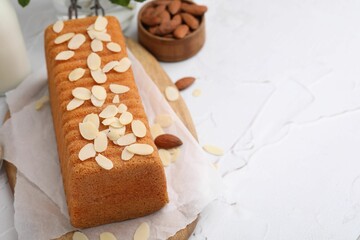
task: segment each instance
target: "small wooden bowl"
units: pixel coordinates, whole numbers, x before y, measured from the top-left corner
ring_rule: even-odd
[[[157,36],[150,33],[143,25],[140,19],[143,12],[146,8],[155,5],[155,1],[151,1],[143,6],[140,10],[138,16],[138,39],[139,43],[155,56],[158,60],[166,62],[172,62],[181,61],[189,58],[195,55],[203,46],[205,42],[205,19],[204,14],[201,18],[199,28],[182,39],[174,39]]]

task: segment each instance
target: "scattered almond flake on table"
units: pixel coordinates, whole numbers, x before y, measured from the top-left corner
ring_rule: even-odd
[[[137,229],[136,229],[133,240],[148,240],[150,235],[150,229],[149,225],[145,222],[141,223]]]
[[[115,95],[112,101],[112,103],[116,104],[121,102],[120,101],[119,95]]]
[[[99,84],[105,83],[107,81],[107,77],[105,73],[100,69],[96,70],[91,70],[91,75],[95,82],[97,82]]]
[[[105,100],[107,96],[107,94],[105,88],[103,86],[95,85],[94,85],[91,90],[91,92],[97,99],[101,100]]]
[[[144,123],[140,120],[133,120],[131,123],[131,128],[135,136],[142,138],[143,137],[146,135],[146,127]]]
[[[106,107],[106,108],[102,110],[102,111],[99,115],[99,117],[104,118],[110,118],[115,116],[118,112],[118,108],[114,105],[109,105],[107,106]]]
[[[84,119],[83,118],[83,122],[88,122],[88,121],[93,123],[97,129],[98,127],[99,129],[100,124],[100,120],[98,115],[94,113],[89,113],[91,114],[86,115]]]
[[[67,107],[67,111],[71,111],[81,106],[84,102],[84,100],[80,100],[80,99],[75,98],[73,99],[68,103]]]
[[[107,148],[108,144],[108,140],[107,135],[103,132],[99,132],[99,133],[95,139],[94,142],[94,147],[96,152],[104,152]]]
[[[127,149],[128,151],[138,155],[149,155],[153,153],[154,149],[151,145],[147,144],[135,143],[127,147]]]
[[[127,111],[127,106],[125,104],[121,103],[118,107],[118,109],[119,113],[123,113]]]
[[[161,124],[156,123],[154,124],[150,127],[150,131],[153,139],[157,138],[156,137],[165,133],[161,126],[159,125]]]
[[[121,159],[125,161],[127,161],[131,159],[134,155],[134,154],[128,151],[127,148],[128,147],[125,147],[122,152],[121,155]]]
[[[169,86],[165,88],[165,95],[168,101],[175,101],[179,99],[179,91],[176,87],[170,86]]]
[[[118,65],[115,67],[114,68],[115,71],[120,73],[125,72],[130,68],[131,64],[131,62],[129,58],[127,57],[122,58],[119,62],[119,65]]]
[[[74,33],[70,32],[72,33],[66,33],[62,35],[59,36],[54,40],[55,44],[60,44],[68,41],[76,34]]]
[[[161,127],[165,128],[169,127],[173,124],[173,120],[172,117],[168,114],[160,114],[155,117],[155,123],[158,123]]]
[[[56,24],[53,24],[53,30],[55,33],[59,33],[63,30],[64,26],[64,22],[60,20],[54,23]]]
[[[136,136],[132,133],[128,133],[130,134],[127,134],[117,139],[117,145],[122,146],[127,146],[136,142]]]
[[[109,42],[108,44],[107,42],[107,46],[106,44],[108,50],[113,51],[111,52],[116,52],[116,53],[121,51],[121,46],[118,44],[114,42]]]
[[[88,67],[90,70],[94,70],[94,71],[99,69],[101,65],[101,59],[99,55],[95,53],[90,53],[87,58],[87,63]]]
[[[193,90],[192,94],[194,97],[199,97],[202,93],[201,89],[194,89],[194,92]]]
[[[103,68],[102,70],[105,74],[106,73],[110,71],[115,67],[119,65],[119,61],[112,61],[108,62]]]
[[[120,94],[128,92],[131,89],[128,87],[123,85],[117,84],[110,84],[109,89],[110,87],[110,91],[116,94]]]
[[[97,136],[99,133],[98,129],[92,122],[88,121],[89,122],[79,123],[79,125],[80,133],[83,138],[87,140],[94,140]]]
[[[119,119],[121,124],[126,125],[132,122],[133,118],[133,116],[130,112],[126,111],[127,112],[122,113]]]
[[[71,58],[75,55],[75,52],[73,51],[65,50],[67,51],[63,51],[57,54],[57,57],[56,55],[55,60],[67,60]]]
[[[171,161],[171,157],[172,159],[171,155],[169,151],[165,149],[160,149],[158,150],[160,158],[162,162],[163,166],[165,166],[165,167],[169,165]]]
[[[108,22],[107,18],[102,16],[98,16],[94,24],[94,29],[97,31],[101,31],[105,30],[106,26],[107,28]]]
[[[79,159],[82,161],[86,160],[90,158],[92,158],[96,156],[96,152],[94,146],[94,144],[93,143],[89,143],[87,144],[83,147],[81,149],[78,155]]]
[[[171,161],[172,163],[176,162],[176,161],[178,158],[181,152],[180,148],[173,148],[168,150],[171,155]]]
[[[204,145],[203,148],[205,151],[213,155],[220,156],[224,155],[224,153],[223,149],[222,149],[219,147],[212,145]]]
[[[72,240],[89,240],[87,236],[83,233],[78,231],[74,232],[74,233],[72,237]]]
[[[44,105],[44,104],[48,102],[49,100],[49,96],[47,95],[42,96],[40,99],[38,99],[35,104],[35,108],[38,112]]]
[[[82,100],[90,100],[91,96],[91,93],[89,89],[82,87],[77,87],[72,90],[72,95],[76,98]]]
[[[82,34],[76,34],[68,43],[68,48],[72,50],[75,50],[81,47],[82,44],[86,41],[86,37]]]
[[[108,126],[112,123],[118,120],[118,118],[114,117],[111,117],[107,118],[104,120],[102,122],[103,125]]]
[[[99,100],[94,96],[92,94],[90,101],[91,99],[91,103],[96,107],[102,107],[105,101],[106,100]]]
[[[91,42],[91,48],[94,53],[97,52],[99,52],[103,50],[103,44],[100,40],[96,39],[93,39]]]
[[[85,72],[85,69],[81,68],[77,68],[75,69],[69,73],[68,77],[69,81],[76,81],[80,79],[84,76]]]
[[[101,154],[98,154],[95,158],[95,159],[99,166],[105,169],[105,170],[109,170],[113,168],[113,162],[109,159]]]

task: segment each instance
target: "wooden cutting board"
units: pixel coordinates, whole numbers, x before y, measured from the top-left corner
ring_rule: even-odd
[[[141,63],[147,73],[158,87],[163,94],[166,87],[174,84],[169,77],[163,69],[157,60],[146,50],[140,45],[136,42],[130,39],[126,39],[127,46],[135,56]],[[174,102],[170,102],[170,104],[173,109],[193,136],[197,139],[196,131],[189,111],[184,101],[180,96],[179,100]],[[197,219],[185,228],[177,232],[173,237],[169,238],[169,240],[187,240],[190,236],[194,230],[197,222]],[[10,186],[13,191],[15,186],[16,180],[16,167],[8,162],[4,161],[5,168],[8,176]],[[69,232],[55,240],[71,240],[73,232]],[[8,113],[5,120],[9,118],[10,114]]]

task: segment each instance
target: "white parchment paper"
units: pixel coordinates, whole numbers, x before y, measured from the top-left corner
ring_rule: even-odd
[[[69,221],[58,160],[55,137],[50,109],[50,105],[46,104],[40,111],[36,111],[34,106],[36,101],[47,92],[46,72],[45,67],[34,72],[16,89],[7,94],[7,100],[12,116],[3,126],[0,131],[0,140],[4,147],[4,153],[5,159],[15,164],[18,169],[17,182],[15,189],[15,226],[20,239],[33,239],[44,240],[58,237],[67,232],[74,230]],[[217,197],[220,186],[219,178],[196,141],[172,110],[156,86],[145,72],[140,64],[130,52],[129,56],[133,63],[133,72],[151,125],[156,115],[164,113],[171,114],[174,120],[174,124],[164,131],[177,135],[183,140],[184,144],[181,148],[181,154],[176,162],[165,168],[170,202],[161,210],[151,215],[133,220],[110,224],[83,230],[91,239],[98,239],[100,232],[109,231],[113,233],[120,239],[131,239],[138,225],[145,221],[150,225],[151,233],[150,239],[166,239],[196,219],[197,215],[213,200]]]

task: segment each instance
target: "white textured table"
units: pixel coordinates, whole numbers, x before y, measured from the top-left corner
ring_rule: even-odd
[[[226,151],[222,158],[208,157],[217,163],[219,173],[223,176],[225,186],[221,199],[210,205],[203,213],[192,239],[263,239],[267,240],[290,239],[309,240],[314,239],[355,240],[360,233],[360,110],[360,1],[326,0],[310,1],[296,0],[206,1],[197,1],[208,5],[209,11],[206,16],[207,40],[204,49],[193,58],[183,62],[161,64],[174,80],[189,75],[199,78],[194,86],[182,93],[189,107],[196,125],[201,144],[212,144],[220,146]],[[33,0],[28,9],[24,10],[17,8],[33,66],[37,68],[44,50],[32,48],[31,43],[45,25],[53,21],[54,11],[51,7],[51,1]],[[13,239],[11,196],[2,170],[0,176],[0,223],[0,240]],[[126,33],[131,37],[136,37],[136,21]],[[196,98],[190,93],[197,88],[202,89],[202,95]],[[0,108],[2,117],[7,109],[3,103]]]

